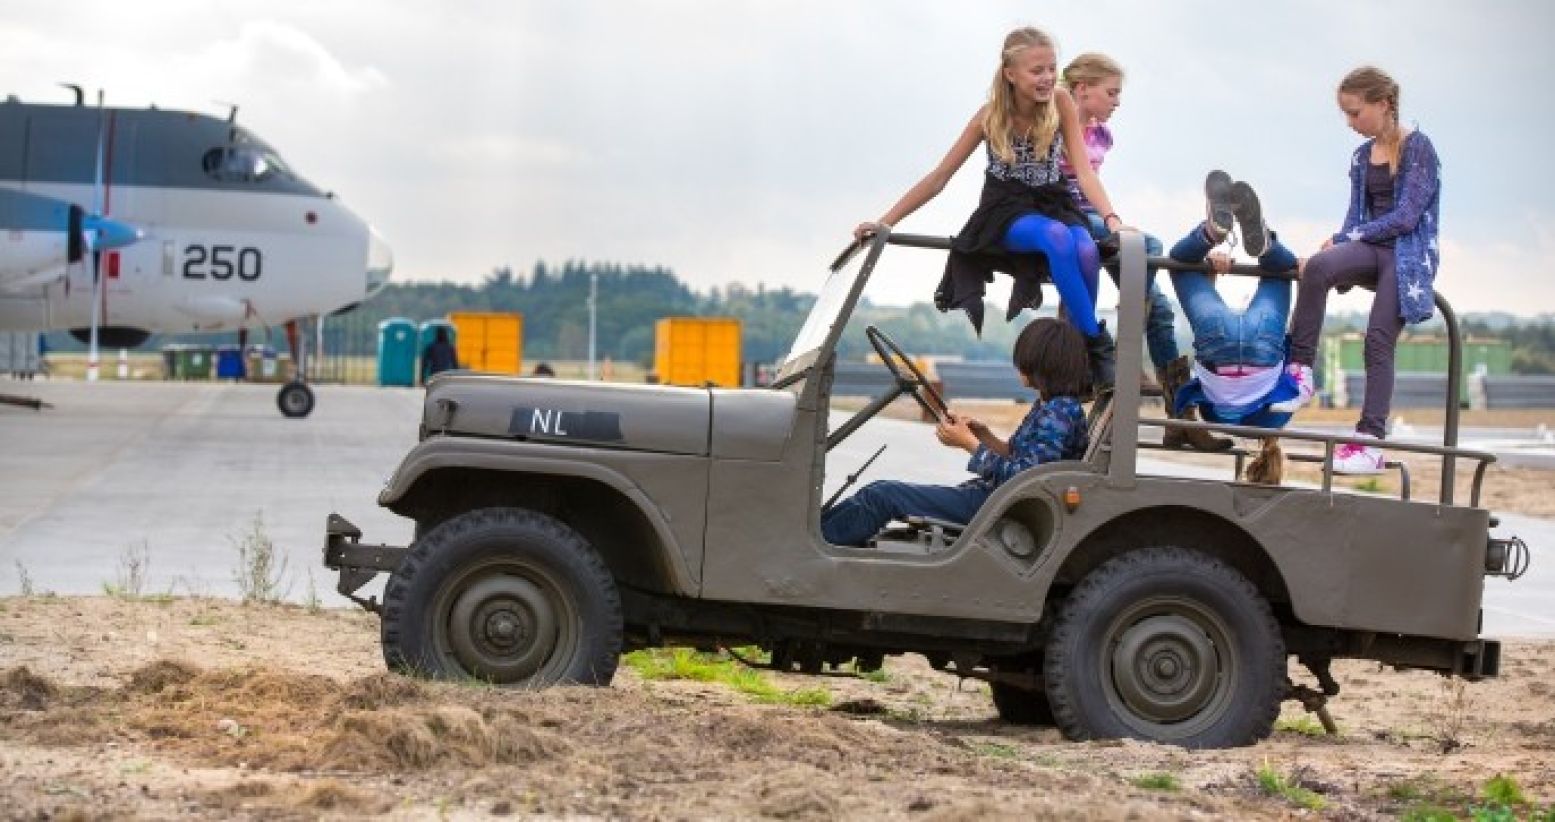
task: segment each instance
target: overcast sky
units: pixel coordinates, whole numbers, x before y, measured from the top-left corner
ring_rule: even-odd
[[[1202,215],[1202,176],[1217,166],[1257,185],[1271,223],[1299,254],[1310,253],[1343,219],[1348,157],[1359,138],[1346,127],[1333,99],[1336,82],[1356,64],[1377,63],[1401,81],[1403,116],[1430,134],[1444,162],[1441,289],[1459,310],[1555,311],[1555,159],[1552,155],[1555,3],[1530,2],[1026,2],[693,0],[423,3],[397,0],[214,2],[0,2],[0,90],[28,101],[68,101],[58,81],[104,89],[110,105],[175,107],[225,114],[224,102],[240,104],[239,120],[272,144],[304,176],[335,193],[382,232],[396,251],[396,280],[480,281],[493,267],[574,258],[667,265],[697,289],[734,282],[817,289],[823,269],[858,221],[877,217],[938,161],[986,95],[1002,37],[1014,25],[1038,25],[1058,38],[1061,63],[1084,50],[1105,50],[1130,71],[1103,180],[1123,218],[1171,242]],[[975,156],[940,197],[898,228],[919,233],[954,234],[975,204],[983,163]],[[892,259],[890,300],[927,300],[943,260],[927,252],[900,251]],[[1367,305],[1358,293],[1335,303],[1341,309]]]

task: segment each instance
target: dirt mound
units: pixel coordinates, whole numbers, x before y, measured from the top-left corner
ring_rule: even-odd
[[[42,711],[59,695],[59,689],[53,682],[33,674],[25,665],[8,669],[0,677],[0,709],[16,709],[32,711]]]
[[[133,670],[130,674],[126,690],[136,693],[149,694],[157,693],[170,686],[185,684],[198,676],[199,669],[190,664],[173,660],[158,660]]]
[[[383,673],[354,680],[337,694],[337,704],[341,709],[354,710],[372,710],[397,706],[420,701],[426,698],[426,689],[416,681],[392,673]]]

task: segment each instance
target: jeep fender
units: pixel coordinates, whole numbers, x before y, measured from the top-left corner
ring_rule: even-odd
[[[427,474],[442,470],[477,470],[501,472],[516,475],[575,477],[595,481],[613,490],[638,510],[652,529],[659,544],[656,549],[658,563],[665,572],[673,593],[689,596],[699,596],[699,575],[686,562],[687,552],[671,526],[668,517],[636,483],[620,471],[606,465],[578,460],[575,452],[565,459],[554,457],[555,446],[517,441],[503,441],[434,437],[418,444],[407,453],[378,496],[378,505],[391,509],[408,497]],[[666,455],[608,451],[603,453],[616,458],[664,459]]]

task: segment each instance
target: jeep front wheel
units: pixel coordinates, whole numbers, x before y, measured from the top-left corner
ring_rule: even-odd
[[[1216,748],[1251,744],[1270,734],[1284,690],[1286,655],[1280,631],[1267,602],[1244,576],[1217,559],[1179,548],[1159,547],[1134,551],[1111,560],[1086,576],[1065,601],[1045,652],[1044,671],[1049,702],[1059,728],[1071,739],[1130,737],[1195,748]]]
[[[441,523],[420,537],[386,586],[381,631],[385,661],[392,670],[444,679],[474,678],[496,684],[542,686],[562,683],[609,684],[617,667],[622,641],[622,616],[619,595],[610,572],[598,553],[575,531],[552,517],[525,509],[491,508],[465,513]]]

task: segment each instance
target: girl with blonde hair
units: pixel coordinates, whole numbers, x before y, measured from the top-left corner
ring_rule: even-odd
[[[1350,165],[1350,198],[1343,225],[1307,263],[1300,282],[1291,331],[1290,367],[1301,387],[1300,402],[1308,401],[1314,392],[1312,366],[1325,313],[1328,290],[1359,285],[1375,291],[1364,342],[1365,394],[1356,437],[1383,440],[1394,386],[1396,345],[1404,324],[1424,322],[1434,314],[1434,280],[1439,264],[1438,237],[1440,181],[1440,162],[1432,143],[1423,132],[1400,125],[1399,85],[1383,70],[1367,65],[1348,73],[1337,89],[1337,102],[1351,128],[1367,139],[1353,153]],[[1384,454],[1377,445],[1354,443],[1339,446],[1333,462],[1336,474],[1379,474],[1384,468]]]
[[[1040,281],[1048,278],[1056,285],[1070,321],[1086,338],[1093,380],[1098,390],[1113,383],[1114,347],[1110,333],[1094,316],[1100,258],[1085,216],[1069,193],[1060,159],[1066,157],[1075,170],[1076,184],[1111,232],[1124,227],[1086,156],[1081,120],[1071,94],[1059,85],[1056,48],[1052,39],[1038,28],[1015,29],[1006,36],[987,102],[977,111],[940,163],[901,197],[878,221],[861,223],[854,233],[859,239],[881,227],[891,227],[934,198],[980,144],[986,145],[987,163],[980,203],[956,238],[934,300],[939,310],[964,309],[980,334],[982,324],[984,287],[995,271],[1010,273],[1015,279],[1006,319],[1041,303]]]
[[[1099,177],[1105,157],[1114,145],[1114,137],[1108,123],[1120,104],[1125,74],[1120,64],[1106,54],[1090,52],[1076,56],[1063,71],[1063,82],[1074,99],[1083,128],[1084,148],[1091,168]],[[1186,381],[1189,370],[1188,359],[1180,354],[1176,340],[1174,311],[1156,279],[1156,270],[1151,268],[1147,282],[1146,345],[1161,388],[1169,396]],[[1100,214],[1080,188],[1073,165],[1061,158],[1060,165],[1066,176],[1071,196],[1087,218],[1092,239],[1102,245],[1113,235]],[[1168,429],[1163,436],[1166,447],[1189,446],[1198,450],[1215,451],[1231,448],[1231,440],[1200,430]],[[1144,238],[1147,256],[1161,256],[1164,246],[1155,235],[1145,233]],[[1114,265],[1108,273],[1118,282],[1119,271]],[[1194,413],[1190,408],[1183,418],[1192,420]]]

